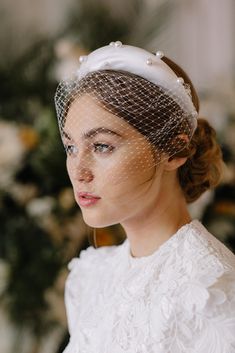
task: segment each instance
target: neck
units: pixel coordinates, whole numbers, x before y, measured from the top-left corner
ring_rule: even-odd
[[[164,193],[159,196],[157,200],[143,209],[137,214],[130,219],[123,221],[122,225],[130,242],[131,254],[134,257],[148,256],[155,252],[158,248],[181,228],[185,224],[190,222],[191,218],[187,208],[187,204],[180,188],[175,186],[171,192]],[[172,195],[172,197],[165,198],[163,195]]]

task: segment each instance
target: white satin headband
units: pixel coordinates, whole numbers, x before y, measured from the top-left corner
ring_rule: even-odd
[[[86,76],[88,73],[100,70],[123,70],[135,74],[144,78],[160,87],[164,88],[170,96],[178,102],[183,110],[189,114],[193,118],[195,118],[195,125],[198,114],[192,101],[189,90],[185,87],[183,78],[177,76],[171,68],[161,59],[164,55],[162,51],[157,51],[155,55],[143,49],[136,47],[127,45],[123,45],[119,40],[115,42],[112,42],[108,45],[95,50],[86,56],[80,56],[80,66],[77,72],[77,77],[79,80]]]

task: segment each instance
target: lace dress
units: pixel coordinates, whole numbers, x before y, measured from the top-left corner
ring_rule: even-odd
[[[130,254],[130,244],[128,238],[119,246],[106,246],[96,249],[92,247],[82,251],[79,258],[73,258],[68,265],[70,272],[67,278],[65,290],[65,300],[70,337],[69,343],[63,353],[235,353],[235,257],[233,253],[211,234],[206,229],[198,220],[194,220],[179,229],[173,236],[164,243],[150,256],[135,258]]]

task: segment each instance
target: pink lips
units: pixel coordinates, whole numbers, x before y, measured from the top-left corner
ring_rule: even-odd
[[[93,194],[86,192],[79,192],[77,193],[79,205],[83,207],[87,207],[96,204],[101,198]]]

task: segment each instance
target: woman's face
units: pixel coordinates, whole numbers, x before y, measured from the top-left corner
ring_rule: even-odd
[[[105,109],[93,98],[88,95],[83,95],[75,100],[68,111],[65,124],[63,141],[67,150],[67,169],[73,188],[76,201],[81,208],[84,220],[89,225],[97,228],[125,222],[128,218],[136,216],[147,203],[151,202],[161,187],[160,182],[162,171],[161,163],[157,165],[157,172],[152,148],[145,138],[135,129],[125,121]]]

